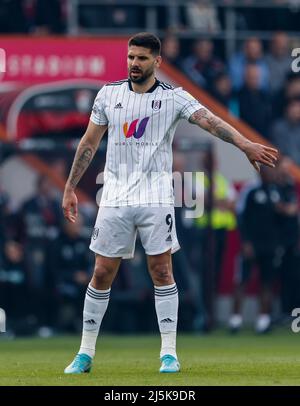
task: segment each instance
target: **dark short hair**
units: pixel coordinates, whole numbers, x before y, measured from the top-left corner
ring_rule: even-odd
[[[161,43],[160,39],[156,36],[150,33],[145,32],[141,32],[131,37],[128,42],[128,46],[138,46],[150,49],[152,54],[159,55],[160,55],[161,49]]]

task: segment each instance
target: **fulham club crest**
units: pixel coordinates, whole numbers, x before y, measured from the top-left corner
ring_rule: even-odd
[[[95,241],[96,240],[99,234],[99,228],[94,227],[96,228],[93,229],[92,237]]]
[[[161,100],[153,100],[152,103],[152,108],[154,111],[158,111],[161,107]]]

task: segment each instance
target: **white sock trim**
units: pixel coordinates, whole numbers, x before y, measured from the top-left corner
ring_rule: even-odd
[[[110,293],[111,289],[111,288],[104,290],[97,290],[96,288],[92,287],[91,283],[89,283],[88,288],[92,290],[92,291],[96,293],[101,293],[99,294],[104,293]]]
[[[158,290],[163,290],[172,288],[176,286],[176,283],[174,283],[170,285],[158,286],[154,285],[154,288]]]

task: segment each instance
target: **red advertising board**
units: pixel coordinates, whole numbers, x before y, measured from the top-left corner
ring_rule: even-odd
[[[33,83],[37,83],[71,79],[94,79],[104,81],[111,81],[120,79],[127,76],[126,62],[127,42],[126,38],[59,38],[43,37],[39,38],[9,37],[0,37],[0,78],[2,83],[12,82]]]
[[[31,137],[56,133],[63,134],[79,127],[83,128],[87,125],[94,98],[103,84],[127,77],[126,57],[127,51],[127,40],[123,38],[62,38],[42,37],[38,38],[12,37],[0,37],[0,128],[6,139],[11,140],[20,140]]]

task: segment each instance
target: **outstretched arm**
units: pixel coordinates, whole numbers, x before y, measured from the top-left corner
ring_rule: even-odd
[[[86,131],[78,146],[69,176],[65,186],[62,207],[63,207],[64,215],[70,222],[75,222],[77,217],[77,209],[78,201],[75,193],[75,189],[78,183],[91,162],[98,148],[100,142],[107,128],[107,125],[103,126],[97,125],[90,121]]]
[[[270,167],[275,167],[275,163],[277,159],[278,152],[276,149],[265,146],[264,145],[252,142],[243,136],[229,124],[206,109],[205,108],[201,108],[191,115],[189,120],[192,124],[196,124],[222,140],[229,143],[233,144],[245,153],[248,159],[255,169],[260,171],[259,162]]]

